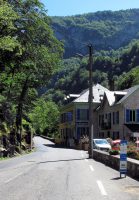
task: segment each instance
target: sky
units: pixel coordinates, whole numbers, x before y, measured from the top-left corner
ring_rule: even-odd
[[[119,10],[123,10],[133,8],[139,8],[139,0],[39,0],[43,3],[44,3],[46,10],[48,10],[48,15],[51,16],[69,16],[79,14],[84,14],[84,13],[100,11],[107,10],[114,10],[112,11]]]

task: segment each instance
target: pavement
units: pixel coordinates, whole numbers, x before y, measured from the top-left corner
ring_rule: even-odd
[[[99,200],[103,199],[108,200],[139,200],[139,182],[129,177],[119,179],[119,172],[110,168],[107,166],[92,159],[88,159],[88,153],[84,151],[62,148],[56,148],[54,144],[47,140],[43,139],[39,137],[35,137],[34,141],[36,148],[36,152],[22,156],[3,161],[0,161],[0,199],[7,200],[75,200]]]

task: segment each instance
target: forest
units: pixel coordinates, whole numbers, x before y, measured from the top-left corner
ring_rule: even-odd
[[[50,132],[57,126],[58,116],[59,111],[57,106],[55,103],[46,101],[38,95],[38,90],[41,86],[46,87],[50,78],[56,69],[60,59],[61,59],[63,52],[63,44],[56,39],[50,26],[50,20],[42,4],[37,0],[17,0],[19,1],[11,0],[0,0],[0,148],[4,149],[5,154],[13,148],[19,153],[23,149],[25,149],[30,144],[32,135],[37,132],[43,132],[44,129]]]
[[[64,42],[64,50],[65,48],[64,58],[69,58],[73,56],[77,53],[86,54],[86,50],[85,45],[92,43],[96,51],[104,50],[108,50],[108,51],[112,49],[116,50],[120,48],[120,47],[124,47],[128,45],[133,39],[139,39],[139,9],[131,9],[127,10],[123,10],[112,12],[114,11],[104,11],[79,15],[72,16],[58,17],[51,17],[52,22],[52,26],[55,33],[56,37]]]
[[[94,84],[99,83],[111,90],[115,89],[116,90],[123,90],[133,86],[139,84],[139,40],[134,40],[123,48],[117,50],[105,51],[103,50],[98,52],[94,52],[93,57],[93,69],[92,67],[93,75],[93,80]],[[88,83],[89,78],[88,65],[88,54],[84,55],[86,56],[81,57],[77,56],[62,60],[61,67],[54,74],[52,78],[49,82],[47,86],[47,91],[44,95],[47,100],[51,100],[56,102],[57,104],[62,105],[64,102],[64,96],[71,93],[78,94],[89,87],[89,81]],[[114,88],[110,88],[111,82],[114,82]]]

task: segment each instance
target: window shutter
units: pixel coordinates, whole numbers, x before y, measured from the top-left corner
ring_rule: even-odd
[[[87,120],[89,120],[89,109],[87,109]]]
[[[139,109],[137,109],[136,112],[136,119],[138,123],[139,121]]]
[[[77,109],[77,120],[80,120],[80,109]]]
[[[130,122],[130,110],[128,109],[126,109],[126,121],[127,123]]]

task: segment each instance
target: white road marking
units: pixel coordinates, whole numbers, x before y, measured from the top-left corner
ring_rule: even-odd
[[[97,183],[99,188],[102,195],[106,196],[107,194],[101,181],[99,180],[97,180]]]
[[[10,178],[3,183],[8,183],[12,181],[20,176],[24,175],[32,168],[28,168],[30,169],[24,170],[24,172],[22,172],[11,178]],[[31,163],[31,165],[32,165],[32,164]]]
[[[86,162],[88,162],[88,159],[85,159]]]
[[[7,183],[8,183],[12,181],[18,177],[24,174],[25,173],[20,173],[15,176],[11,178],[4,182]]]
[[[89,166],[92,172],[93,170],[94,172],[94,169],[92,165],[89,165]]]

